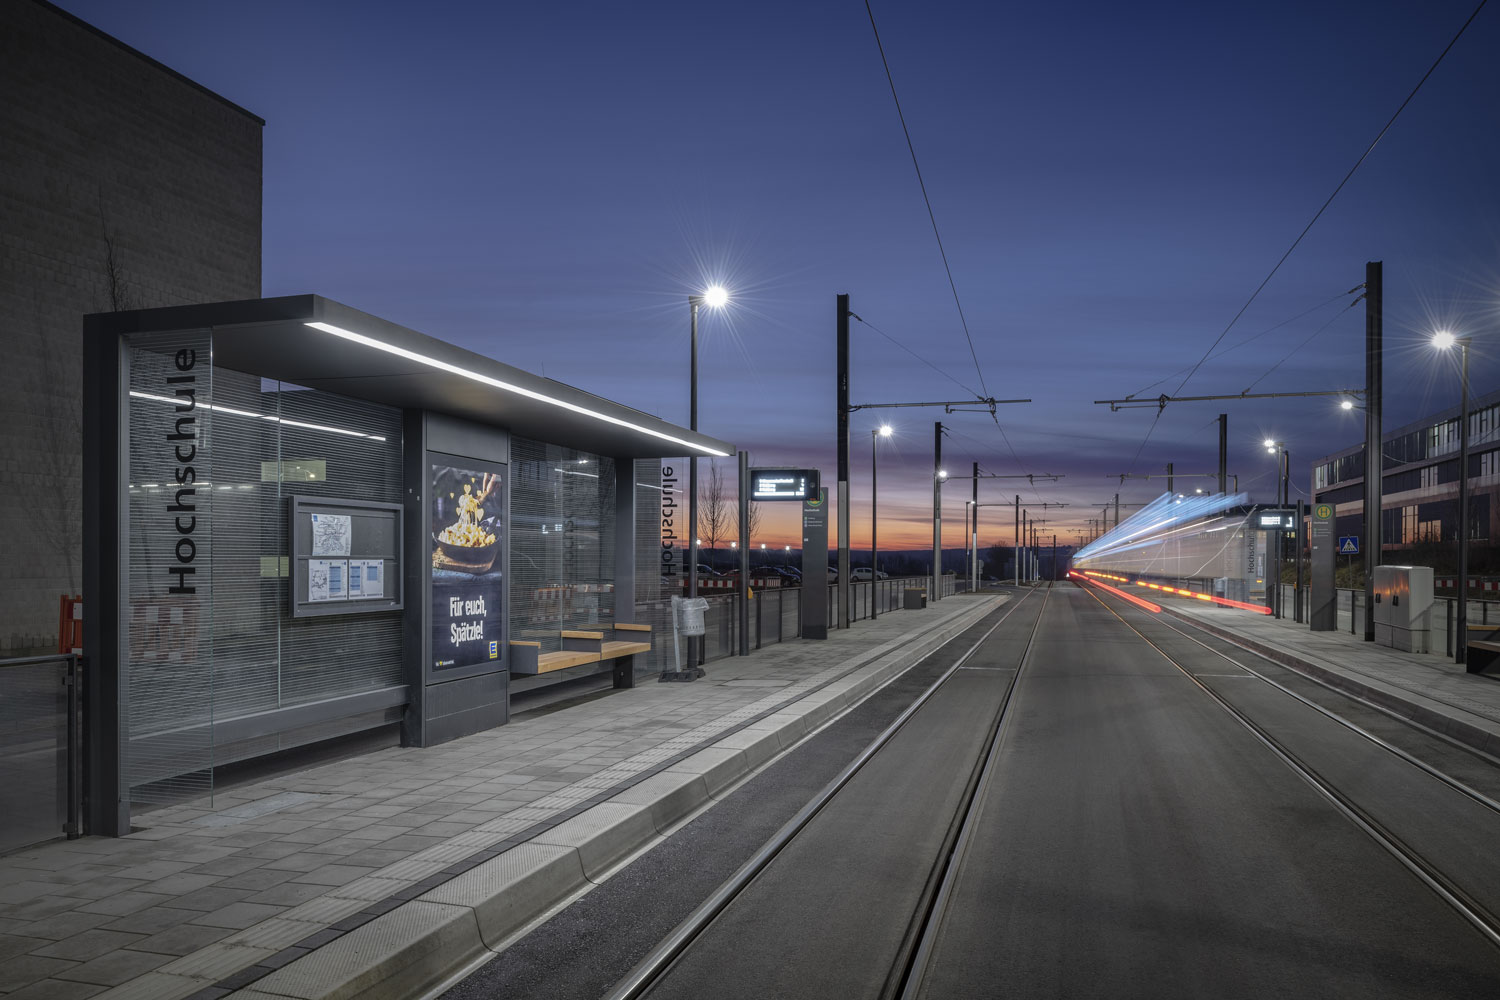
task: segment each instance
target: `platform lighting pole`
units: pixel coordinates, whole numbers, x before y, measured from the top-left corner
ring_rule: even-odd
[[[941,468],[941,443],[943,428],[942,422],[935,422],[934,427],[933,517],[933,551],[932,582],[929,603],[940,600],[941,572],[941,487],[947,473]]]
[[[976,460],[972,465],[973,478],[972,485],[973,520],[970,535],[972,553],[971,572],[971,591],[977,591],[978,576],[977,537],[978,499],[979,464]]]
[[[878,562],[877,470],[878,448],[878,440],[880,436],[889,437],[893,432],[892,426],[884,423],[879,429],[872,429],[872,474],[871,495],[872,507],[871,568],[872,596],[879,593],[878,581],[879,577]],[[871,619],[878,616],[878,601],[872,600],[871,607]]]
[[[1018,566],[1023,550],[1028,563],[1025,570],[1021,575],[1028,583],[1030,579],[1029,554],[1029,534],[1030,530],[1029,519],[1029,511],[1023,510],[1021,514],[1021,528],[1020,545],[1018,549]]]
[[[1015,497],[1015,541],[1013,554],[1014,584],[1018,588],[1020,580],[1021,518],[1020,497],[1017,493]]]
[[[1278,475],[1280,480],[1279,507],[1284,510],[1287,504],[1288,487],[1287,483],[1288,455],[1284,442],[1278,441],[1268,438],[1263,443],[1268,453],[1278,455]],[[1276,618],[1284,617],[1282,599],[1280,572],[1285,536],[1284,531],[1278,529],[1275,535],[1275,570],[1274,583],[1271,590],[1273,596],[1272,605]]]
[[[1456,663],[1466,663],[1467,630],[1469,519],[1469,337],[1457,337],[1445,330],[1433,336],[1433,344],[1440,349],[1447,349],[1457,344],[1460,349],[1461,389],[1458,518],[1458,599],[1455,625],[1454,654]]]
[[[1166,463],[1167,493],[1171,495],[1174,491],[1174,484],[1173,463]]]
[[[721,286],[715,285],[698,294],[689,295],[690,317],[690,429],[696,432],[698,428],[698,318],[700,306],[706,305],[717,310],[728,303],[728,292]],[[697,478],[698,460],[695,453],[689,457],[689,533],[687,539],[689,555],[688,578],[689,598],[696,597],[698,592],[698,495]],[[688,637],[688,663],[695,667],[703,664],[703,645],[697,637]]]
[[[1366,416],[1364,514],[1365,621],[1364,626],[1364,641],[1374,641],[1374,570],[1381,563],[1383,470],[1382,409],[1383,375],[1383,264],[1379,260],[1366,263],[1365,289],[1366,317],[1366,379],[1365,396]]]
[[[748,655],[749,597],[749,538],[748,531],[749,509],[749,452],[739,451],[738,456],[739,486],[738,491],[739,526],[738,555],[740,584],[737,596],[739,615],[739,655]]]

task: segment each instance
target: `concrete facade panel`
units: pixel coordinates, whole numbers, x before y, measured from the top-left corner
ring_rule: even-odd
[[[0,240],[0,545],[0,656],[55,647],[58,595],[80,592],[81,319],[85,313],[256,297],[260,296],[262,123],[258,118],[40,0],[0,0],[0,214],[6,221]]]

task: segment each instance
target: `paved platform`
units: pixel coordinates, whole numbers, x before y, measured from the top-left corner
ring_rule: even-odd
[[[390,749],[324,765],[134,817],[141,830],[127,837],[55,842],[0,858],[0,993],[6,1000],[100,998],[123,1000],[412,997],[468,966],[555,906],[615,869],[776,755],[956,635],[1009,598],[982,594],[950,598],[919,611],[897,611],[816,642],[793,641],[708,665],[708,676],[689,684],[650,683],[556,711],[521,716],[507,726],[429,749]]]
[[[1349,614],[1341,614],[1339,631],[1313,632],[1303,623],[1151,593],[1151,599],[1161,604],[1166,612],[1192,620],[1271,659],[1491,756],[1500,757],[1500,680],[1470,673],[1439,650],[1434,653],[1409,653],[1368,642],[1349,632]]]

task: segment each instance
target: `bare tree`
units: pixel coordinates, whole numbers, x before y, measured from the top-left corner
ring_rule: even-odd
[[[711,568],[714,553],[721,542],[726,539],[734,519],[730,511],[731,504],[727,495],[722,471],[711,461],[708,481],[700,488],[699,507],[699,536],[707,541]]]
[[[747,542],[753,552],[753,541],[760,532],[761,524],[761,512],[757,503],[753,501],[747,504],[748,515],[747,520],[748,530],[746,534]]]

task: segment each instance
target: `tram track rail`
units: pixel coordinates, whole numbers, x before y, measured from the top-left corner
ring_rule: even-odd
[[[1342,791],[1311,763],[1199,677],[1188,665],[1142,631],[1093,588],[1082,588],[1127,628],[1167,660],[1325,800],[1450,907],[1495,947],[1500,948],[1500,916],[1427,858],[1424,853]],[[1155,617],[1151,619],[1267,684],[1477,804],[1500,816],[1500,803],[1311,700],[1266,677],[1235,658],[1172,625]],[[1261,658],[1259,654],[1246,650],[1249,655]]]
[[[671,972],[672,965],[751,884],[801,834],[944,687],[1012,616],[1024,608],[1031,609],[1035,590],[1014,603],[909,706],[767,842],[631,970],[607,996],[609,1000],[633,1000],[646,995]],[[943,889],[950,884],[955,862],[961,855],[976,809],[992,772],[999,739],[1019,679],[1035,645],[1051,587],[1042,590],[1034,621],[985,737],[981,749],[942,844],[880,993],[882,997],[904,996],[928,933],[946,900]]]

